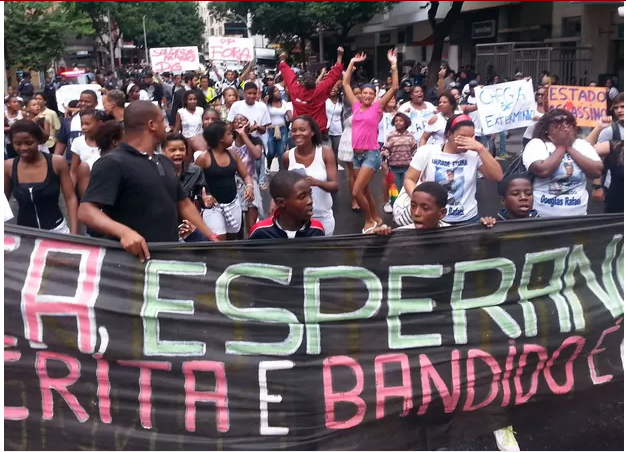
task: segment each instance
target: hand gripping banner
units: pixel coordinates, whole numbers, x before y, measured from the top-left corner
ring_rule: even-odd
[[[510,221],[489,230],[476,226],[422,233],[401,230],[390,237],[349,236],[310,240],[239,242],[219,244],[151,244],[152,259],[144,265],[111,242],[67,236],[5,225],[4,251],[5,261],[5,449],[194,450],[363,450],[435,448],[508,425],[510,416],[546,399],[554,406],[570,397],[592,396],[600,385],[623,381],[624,216],[602,216],[571,219]]]

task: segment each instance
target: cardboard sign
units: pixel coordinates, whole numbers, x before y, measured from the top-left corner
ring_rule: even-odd
[[[520,80],[504,83],[475,88],[479,116],[480,116],[483,134],[490,134],[518,128],[527,127],[533,124],[532,118],[536,115],[537,107],[533,87],[532,80]]]
[[[254,58],[254,44],[253,39],[249,38],[216,37],[214,38],[209,38],[209,59],[213,61],[252,61]]]
[[[438,450],[453,438],[473,438],[510,424],[510,417],[523,419],[540,398],[567,409],[561,401],[579,396],[592,398],[604,382],[622,384],[624,215],[504,221],[489,231],[480,225],[426,232],[396,231],[389,237],[359,235],[309,239],[246,241],[212,244],[150,243],[151,259],[143,265],[116,242],[6,225],[4,238],[5,450],[356,450]]]
[[[548,97],[548,109],[552,110],[557,108],[564,109],[572,113],[576,119],[578,127],[594,127],[601,118],[607,114],[607,91],[605,87],[554,86],[550,86]]]
[[[67,105],[73,100],[79,100],[81,93],[86,90],[91,90],[95,92],[97,96],[98,102],[96,109],[103,110],[104,108],[102,102],[101,86],[96,84],[78,84],[76,85],[65,85],[56,90],[55,93],[59,111],[65,113]]]
[[[190,46],[187,47],[154,48],[150,49],[150,60],[153,71],[158,73],[167,72],[172,72],[176,73],[188,71],[197,71],[200,65],[198,47],[196,46]]]

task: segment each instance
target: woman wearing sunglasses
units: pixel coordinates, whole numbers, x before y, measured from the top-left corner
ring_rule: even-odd
[[[589,195],[586,188],[587,178],[595,179],[601,175],[603,167],[602,161],[592,146],[584,140],[576,138],[576,118],[569,112],[562,109],[555,109],[545,114],[537,123],[533,138],[526,146],[523,152],[523,165],[535,176],[533,184],[534,206],[540,217],[561,217],[586,215]]]

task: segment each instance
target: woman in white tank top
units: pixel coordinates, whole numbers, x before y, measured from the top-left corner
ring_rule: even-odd
[[[191,91],[186,91],[183,97],[183,102],[184,108],[179,109],[176,116],[176,122],[174,130],[174,133],[182,133],[185,138],[190,138],[202,133],[202,120],[203,112],[202,108],[197,107],[198,100],[195,92]]]
[[[331,193],[337,192],[339,188],[337,173],[336,161],[333,150],[329,147],[323,146],[320,128],[310,116],[299,116],[292,122],[292,137],[297,147],[287,151],[283,157],[283,166],[289,170],[300,170],[305,172],[312,186],[313,209],[313,218],[321,222],[325,230],[325,235],[332,236],[335,228],[335,221],[333,211],[333,201]]]

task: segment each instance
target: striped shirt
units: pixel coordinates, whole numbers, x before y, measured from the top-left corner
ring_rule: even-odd
[[[413,156],[414,152],[417,147],[417,143],[412,133],[407,130],[401,133],[395,130],[390,132],[385,141],[383,148],[388,151],[389,155],[388,165],[391,167],[408,167]]]

